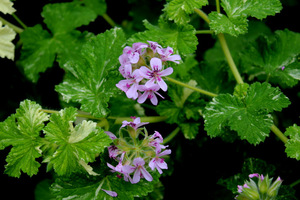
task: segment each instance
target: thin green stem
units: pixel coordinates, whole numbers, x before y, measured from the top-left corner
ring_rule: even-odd
[[[219,0],[216,0],[216,9],[219,14],[220,12],[220,4]]]
[[[19,24],[25,29],[28,27],[14,14],[12,14],[12,15]]]
[[[202,10],[198,9],[194,9],[195,12],[205,21],[206,21],[209,25],[210,21],[206,13],[205,14]]]
[[[180,129],[178,126],[176,129],[171,132],[168,136],[164,138],[164,140],[162,144],[165,144],[169,142],[179,133]]]
[[[116,27],[117,25],[105,12],[102,16],[108,24],[109,24],[113,27]]]
[[[141,122],[143,122],[156,123],[165,121],[168,118],[165,116],[148,116],[144,117],[140,117]],[[108,117],[108,119],[115,119],[115,124],[122,124],[122,122],[126,120],[127,121],[131,121],[133,120],[129,117]]]
[[[167,80],[178,85],[191,89],[198,92],[206,95],[212,97],[214,97],[219,96],[217,94],[201,89],[187,84],[174,79],[169,77],[166,77]]]
[[[300,179],[296,181],[291,184],[290,183],[290,187],[293,187],[299,184],[300,184]]]
[[[288,139],[275,125],[272,125],[271,128],[272,131],[282,142],[287,143]]]
[[[234,61],[232,57],[226,41],[224,34],[220,33],[217,35],[221,45],[223,51],[229,66],[238,84],[244,83],[236,66]]]
[[[7,25],[11,28],[17,33],[19,34],[24,31],[23,30],[23,29],[14,25],[1,17],[0,18],[0,22],[1,20],[3,24],[6,25]]]
[[[196,34],[212,34],[215,32],[211,30],[198,30],[197,29]]]

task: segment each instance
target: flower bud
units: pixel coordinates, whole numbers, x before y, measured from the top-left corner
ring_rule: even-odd
[[[279,176],[276,181],[270,186],[267,192],[268,196],[272,197],[276,197],[278,193],[278,191],[282,183],[282,181]]]
[[[248,196],[248,199],[254,200],[258,200],[260,199],[260,195],[258,191],[253,188],[244,188],[243,193],[247,198]]]

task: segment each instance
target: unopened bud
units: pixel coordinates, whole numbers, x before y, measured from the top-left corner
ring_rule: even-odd
[[[279,176],[276,181],[271,185],[267,192],[268,196],[272,197],[276,197],[278,193],[278,191],[282,183],[282,181]]]

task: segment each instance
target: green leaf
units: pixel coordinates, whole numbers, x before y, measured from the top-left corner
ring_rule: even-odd
[[[55,196],[59,199],[63,199],[72,197],[72,199],[88,200],[92,199],[97,200],[104,200],[102,199],[113,200],[117,199],[126,200],[132,200],[136,197],[141,197],[146,195],[153,190],[154,186],[158,181],[158,175],[152,175],[154,179],[151,183],[143,179],[137,184],[132,184],[121,179],[114,175],[109,175],[104,177],[100,179],[93,179],[81,176],[74,177],[70,180],[66,180],[62,178],[57,178],[51,189]],[[101,189],[117,192],[117,197],[111,197]]]
[[[59,146],[57,148],[53,155],[48,155],[44,162],[48,162],[54,168],[55,172],[59,175],[69,175],[74,172],[82,170],[85,165],[80,162],[84,162],[86,164],[95,160],[95,155],[103,152],[105,148],[110,144],[111,140],[101,129],[96,127],[96,123],[91,121],[84,121],[74,127],[73,123],[75,120],[77,112],[77,109],[73,108],[67,108],[51,115],[50,121],[44,129],[44,131],[46,134],[45,138],[49,141]],[[89,172],[87,168],[84,168]]]
[[[41,144],[39,143],[40,133],[44,126],[44,122],[48,120],[48,115],[42,112],[40,106],[34,102],[27,100],[20,103],[20,108],[16,112],[16,113],[7,118],[5,121],[0,123],[0,148],[3,149],[11,145],[13,146],[8,155],[6,160],[7,162],[5,173],[11,176],[16,177],[20,177],[22,171],[30,176],[37,174],[40,163],[35,160],[41,156],[41,152],[40,148]]]
[[[70,3],[47,4],[43,10],[42,15],[45,19],[44,21],[49,29],[51,30],[52,34],[42,28],[41,24],[25,29],[21,34],[21,39],[23,43],[21,52],[20,65],[24,68],[24,72],[28,79],[34,82],[37,82],[39,78],[39,73],[44,72],[50,67],[52,67],[56,54],[61,65],[71,57],[78,57],[78,53],[81,48],[83,42],[84,42],[91,36],[86,33],[81,33],[74,29],[80,26],[85,25],[96,18],[96,14],[89,9],[77,2],[72,2]]]
[[[83,1],[79,0],[77,0],[82,2],[80,3],[82,3],[91,10],[94,11],[97,15],[101,15],[101,16],[106,12],[107,8],[107,6],[105,0],[85,0]]]
[[[100,34],[84,45],[81,52],[81,56],[66,63],[63,68],[69,72],[64,81],[56,87],[56,90],[63,95],[63,99],[67,102],[71,101],[80,103],[82,110],[89,112],[98,117],[102,117],[108,115],[108,102],[111,97],[117,94],[118,90],[115,84],[119,81],[118,64],[118,57],[122,54],[122,49],[125,43],[125,37],[123,32],[120,28],[115,28]]]
[[[247,23],[248,21],[246,17],[234,17],[230,18],[223,14],[216,12],[211,12],[208,16],[211,21],[209,25],[211,29],[215,31],[216,34],[223,33],[227,33],[235,37],[241,34],[243,34],[247,33],[247,29],[248,25]]]
[[[158,26],[156,26],[151,24],[146,20],[143,21],[145,26],[148,30],[135,34],[129,39],[129,43],[142,42],[147,42],[148,40],[157,42],[164,47],[169,46],[173,48],[175,52],[179,52],[181,55],[185,55],[194,53],[197,48],[198,40],[196,36],[196,32],[195,28],[191,25],[187,24],[183,25],[179,25],[165,21],[162,17],[159,21]]]
[[[14,53],[15,47],[12,41],[15,37],[16,35],[15,31],[8,26],[6,26],[8,25],[2,26],[2,21],[0,21],[0,57],[3,58],[7,57],[9,59],[14,60]]]
[[[300,34],[287,30],[282,31],[276,31],[274,36],[269,37],[263,36],[259,37],[256,41],[251,44],[243,51],[242,56],[242,65],[246,73],[250,74],[251,79],[255,77],[264,80],[269,79],[271,82],[280,84],[282,86],[287,86],[291,87],[297,84],[299,79],[300,68],[300,64],[298,60],[298,57],[300,53],[300,49],[299,45],[297,45],[300,41]]]
[[[176,22],[174,23],[184,24],[189,22],[190,20],[189,16],[187,15],[194,13],[194,8],[201,9],[203,5],[204,6],[208,4],[208,0],[172,0],[165,6],[164,10],[166,13],[169,19],[169,20],[173,20]]]
[[[280,12],[282,8],[282,6],[280,0],[259,0],[261,1],[253,0],[248,0],[244,1],[236,0],[222,0],[221,4],[225,11],[228,17],[239,17],[243,15],[254,17],[258,19],[263,19],[267,17],[269,15],[275,15],[275,14]]]
[[[231,35],[236,36],[243,34],[247,32],[248,23],[247,17],[251,16],[259,19],[263,19],[270,15],[274,15],[277,13],[279,13],[282,8],[282,6],[279,0],[260,0],[262,1],[252,0],[243,1],[237,0],[224,0],[220,3],[227,15],[221,14],[223,13],[212,12],[209,14],[210,24],[210,28],[217,33],[227,33]]]
[[[285,135],[288,136],[289,136],[290,139],[288,141],[285,145],[286,146],[286,150],[285,151],[289,157],[294,158],[298,160],[300,160],[300,127],[295,124],[294,125],[286,129]]]
[[[199,129],[200,123],[183,123],[179,125],[186,139],[195,139],[196,135],[199,133]]]
[[[216,97],[208,104],[204,113],[205,123],[205,129],[210,137],[215,137],[221,134],[224,127],[229,126],[232,130],[236,130],[241,139],[245,139],[252,144],[257,144],[265,139],[269,132],[272,124],[272,117],[269,113],[273,111],[279,111],[283,108],[288,106],[290,102],[287,97],[282,94],[278,88],[273,88],[269,83],[260,83],[256,82],[250,86],[244,99],[242,98],[228,94],[222,94]]]
[[[96,14],[93,12],[88,8],[84,6],[82,6],[80,2],[71,2],[69,3],[64,3],[48,4],[43,7],[43,10],[41,14],[44,19],[44,22],[54,35],[62,33],[69,32],[80,26],[85,25],[87,25],[96,18]]]

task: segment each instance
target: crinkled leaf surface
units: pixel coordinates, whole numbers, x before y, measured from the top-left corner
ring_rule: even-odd
[[[56,150],[53,155],[47,157],[43,162],[48,162],[54,169],[58,175],[69,175],[74,172],[82,170],[82,168],[79,161],[84,161],[85,163],[94,162],[96,154],[103,152],[104,148],[110,144],[111,140],[101,129],[96,127],[96,123],[91,121],[84,121],[74,127],[73,123],[75,120],[77,112],[77,109],[73,108],[67,108],[51,115],[50,121],[44,129],[44,131],[46,134],[45,138],[58,146]]]
[[[4,13],[5,14],[11,14],[15,12],[16,11],[13,7],[13,3],[9,0],[0,0],[0,12]]]
[[[6,159],[7,163],[5,172],[9,175],[15,177],[20,177],[22,171],[30,176],[37,174],[40,164],[34,159],[41,157],[41,152],[40,147],[41,145],[38,140],[40,133],[44,126],[44,122],[48,120],[48,115],[42,112],[40,106],[34,102],[27,100],[21,102],[20,107],[17,112],[9,117],[3,122],[0,123],[0,150],[11,145],[13,146],[11,150]]]
[[[204,6],[208,4],[208,0],[172,0],[165,6],[164,10],[166,13],[169,19],[170,20],[174,20],[176,24],[177,23],[182,24],[186,23],[190,21],[190,19],[188,15],[193,13],[195,8],[200,9]]]
[[[280,84],[282,86],[289,86],[291,87],[297,84],[300,79],[300,64],[298,60],[298,57],[300,53],[300,48],[298,44],[300,43],[300,34],[287,30],[281,31],[276,31],[274,36],[266,37],[268,36],[263,36],[259,37],[256,41],[252,43],[243,51],[242,56],[242,65],[246,73],[249,73],[251,78],[257,77],[263,80],[268,79],[272,82]]]
[[[57,178],[51,189],[55,196],[59,199],[71,198],[77,200],[88,200],[92,199],[97,200],[104,200],[102,199],[113,200],[117,199],[124,200],[132,200],[136,197],[146,196],[149,192],[153,191],[154,184],[158,182],[158,178],[157,174],[152,174],[154,179],[151,183],[143,179],[137,184],[131,184],[130,182],[126,182],[115,175],[108,175],[104,177],[91,179],[82,176],[74,177],[70,180],[68,180],[61,178]],[[117,197],[112,197],[102,190],[102,189],[110,191],[113,191],[117,193]]]
[[[10,27],[6,26],[2,26],[2,22],[0,20],[0,57],[3,58],[7,57],[9,59],[14,60],[14,51],[15,47],[13,43],[12,42],[13,39],[15,38],[16,34]]]
[[[196,35],[196,31],[192,25],[187,24],[183,25],[179,25],[165,21],[161,17],[157,26],[153,25],[146,20],[143,21],[145,26],[148,30],[133,35],[129,40],[130,43],[141,42],[147,42],[148,40],[157,42],[164,47],[170,46],[175,50],[173,51],[180,53],[181,55],[185,55],[189,54],[194,53],[197,47],[198,41]]]
[[[289,136],[290,139],[288,141],[285,145],[286,146],[286,150],[285,151],[289,157],[294,158],[298,160],[300,160],[300,127],[295,124],[294,125],[288,128],[287,129],[285,133],[286,136]]]
[[[236,0],[222,0],[221,5],[227,14],[225,15],[221,13],[213,12],[209,13],[209,19],[211,20],[210,27],[213,30],[217,33],[227,33],[231,35],[236,36],[240,34],[243,34],[247,32],[248,23],[247,17],[251,16],[259,19],[263,19],[270,15],[274,15],[282,10],[282,6],[279,0],[259,0],[261,1],[253,0],[248,0],[244,1]]]
[[[279,111],[283,108],[288,106],[290,103],[287,97],[283,94],[282,94],[278,88],[271,87],[271,85],[267,83],[260,83],[256,82],[249,87],[244,98],[240,96],[235,96],[228,94],[222,94],[216,97],[208,104],[204,113],[205,123],[205,129],[210,137],[215,137],[221,134],[224,127],[229,126],[232,130],[236,130],[241,139],[245,139],[252,144],[257,144],[265,139],[269,132],[272,124],[272,118],[269,113],[273,111]]]
[[[40,73],[46,71],[46,69],[52,66],[56,56],[58,53],[58,60],[61,65],[67,60],[78,55],[78,53],[82,45],[90,36],[86,33],[81,33],[75,30],[76,28],[87,24],[95,19],[97,15],[88,8],[83,6],[80,2],[72,2],[68,3],[47,4],[43,9],[42,15],[47,26],[52,31],[50,33],[42,28],[39,24],[33,27],[28,28],[21,33],[21,39],[23,42],[21,53],[20,65],[24,68],[25,75],[32,81],[37,82]]]
[[[82,48],[81,55],[79,58],[68,62],[63,66],[69,73],[64,82],[57,86],[56,90],[62,94],[65,101],[80,102],[82,110],[89,112],[98,117],[102,117],[108,114],[107,103],[111,96],[115,95],[118,91],[115,85],[118,81],[119,77],[118,72],[118,58],[122,53],[122,49],[125,43],[125,37],[123,31],[117,27],[99,35],[91,40]]]

